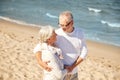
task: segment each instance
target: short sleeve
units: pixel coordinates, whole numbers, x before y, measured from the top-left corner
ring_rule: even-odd
[[[33,53],[35,53],[39,51],[41,51],[41,47],[40,44],[37,44],[35,48],[33,49]]]

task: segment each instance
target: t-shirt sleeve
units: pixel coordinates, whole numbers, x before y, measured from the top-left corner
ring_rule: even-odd
[[[80,57],[84,59],[86,56],[88,51],[87,48],[86,42],[83,34],[84,34],[82,31],[80,39],[81,41],[81,51],[80,49],[81,52]]]
[[[33,49],[33,53],[35,53],[39,51],[41,51],[41,47],[40,44],[37,44],[35,48]]]

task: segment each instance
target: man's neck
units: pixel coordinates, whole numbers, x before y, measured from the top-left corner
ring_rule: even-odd
[[[72,27],[72,29],[68,32],[71,33],[74,31],[74,27]]]

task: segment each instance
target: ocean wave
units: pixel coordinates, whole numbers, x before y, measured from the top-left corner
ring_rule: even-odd
[[[102,10],[94,8],[92,8],[88,7],[88,10],[93,12],[98,13],[102,11]]]
[[[120,23],[112,23],[107,21],[101,20],[102,25],[103,24],[106,24],[111,27],[120,27]]]
[[[58,18],[58,17],[49,13],[46,13],[46,17],[47,16],[51,18]]]
[[[22,25],[30,26],[39,27],[41,26],[34,24],[30,24],[23,21],[15,20],[8,17],[6,17],[0,16],[0,20],[1,19],[15,23]]]

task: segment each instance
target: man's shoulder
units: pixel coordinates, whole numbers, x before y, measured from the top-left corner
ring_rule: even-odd
[[[83,31],[83,29],[79,27],[75,27],[75,30],[78,31]]]
[[[59,35],[63,35],[64,33],[62,29],[60,28],[59,28],[55,30],[56,34]]]
[[[61,32],[61,28],[57,28],[55,31],[56,33]]]
[[[80,33],[84,34],[83,33],[83,29],[76,27],[75,28],[75,32]]]

